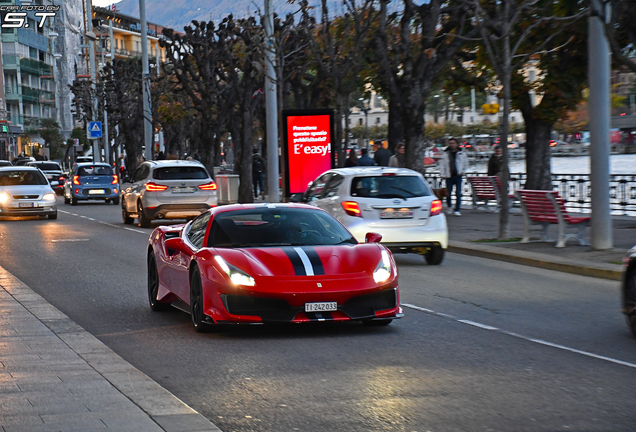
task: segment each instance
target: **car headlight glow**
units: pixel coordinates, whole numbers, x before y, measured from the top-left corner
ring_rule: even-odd
[[[3,192],[0,192],[0,204],[4,204],[10,201],[11,200],[11,196],[5,191],[1,191]]]
[[[56,195],[53,193],[48,193],[44,195],[42,199],[46,201],[55,201],[56,199]]]
[[[375,270],[373,274],[374,281],[377,283],[381,283],[385,282],[390,278],[391,274],[391,265],[389,256],[387,250],[382,250],[381,254],[382,258]]]
[[[254,278],[237,268],[229,264],[220,256],[216,254],[215,259],[221,268],[228,276],[234,285],[247,286],[255,286],[255,282]]]

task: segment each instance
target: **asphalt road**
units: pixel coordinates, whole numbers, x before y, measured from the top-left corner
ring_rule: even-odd
[[[426,266],[420,256],[398,256],[401,296],[406,316],[385,328],[368,328],[360,324],[239,327],[208,334],[195,334],[188,315],[177,310],[153,314],[147,305],[145,255],[150,230],[122,225],[119,206],[96,203],[71,206],[60,203],[57,221],[32,219],[0,220],[0,264],[135,366],[226,431],[420,431],[621,431],[636,430],[636,340],[631,337],[619,311],[619,288],[617,283],[448,253],[442,266]]]

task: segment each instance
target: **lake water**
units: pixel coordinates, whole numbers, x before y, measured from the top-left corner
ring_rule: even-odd
[[[551,172],[554,174],[590,174],[590,156],[579,156],[575,157],[551,157]],[[636,175],[636,154],[631,154],[627,155],[610,155],[610,174],[631,174]],[[525,160],[510,160],[510,173],[525,173],[526,169]],[[487,172],[487,158],[479,162],[471,163],[468,171],[477,172]]]

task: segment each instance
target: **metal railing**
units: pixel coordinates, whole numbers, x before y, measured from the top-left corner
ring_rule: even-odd
[[[553,190],[558,191],[559,195],[565,200],[567,210],[586,213],[591,213],[591,180],[589,174],[552,174],[552,181]],[[610,176],[610,210],[617,215],[636,216],[636,174],[617,174]],[[484,176],[484,173],[467,173],[462,182],[462,204],[472,205],[472,192],[470,184],[465,178],[469,176]],[[509,189],[511,193],[515,190],[524,188],[527,176],[525,173],[510,173]],[[430,174],[425,177],[432,188],[437,189],[445,186],[438,174]]]

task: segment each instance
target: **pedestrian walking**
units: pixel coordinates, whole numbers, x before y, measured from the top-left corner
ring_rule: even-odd
[[[375,163],[379,166],[389,166],[389,162],[392,155],[391,151],[383,147],[382,143],[375,143],[375,150],[374,159]]]
[[[265,164],[264,160],[258,153],[258,149],[253,149],[252,169],[254,197],[258,198],[259,190],[264,199],[264,189],[263,180],[265,168]]]
[[[497,176],[501,172],[502,166],[502,148],[498,144],[495,148],[494,154],[490,158],[488,163],[488,167],[487,176]]]
[[[357,166],[375,166],[376,164],[372,158],[368,155],[368,151],[366,148],[362,148],[364,149],[361,149],[361,156],[358,160]]]
[[[345,167],[356,167],[358,164],[358,159],[357,154],[355,149],[350,149],[348,158],[345,161]]]
[[[390,167],[405,168],[405,144],[401,142],[396,145],[396,153],[390,157],[388,166]]]
[[[450,210],[452,207],[452,196],[453,188],[456,188],[456,197],[455,210],[454,215],[461,216],[462,178],[466,172],[468,165],[467,155],[459,146],[455,138],[450,138],[447,149],[443,152],[439,167],[440,173],[440,177],[446,181],[446,186],[448,193],[447,200],[447,204]]]

